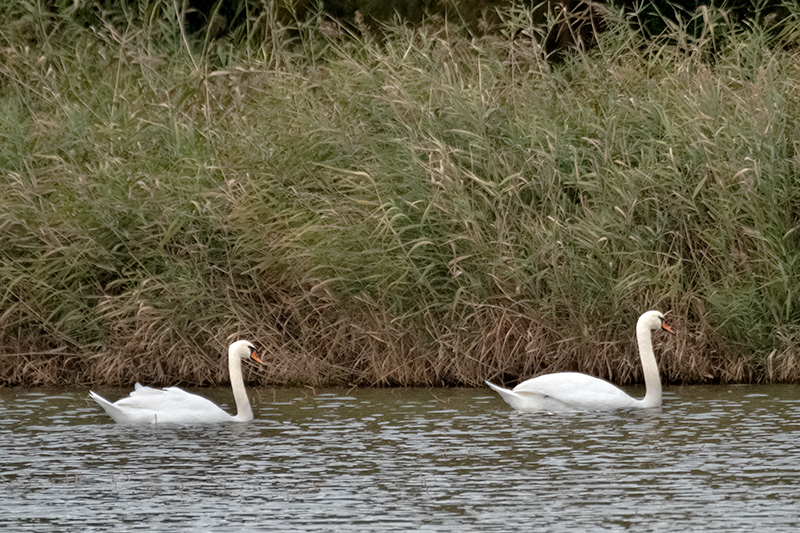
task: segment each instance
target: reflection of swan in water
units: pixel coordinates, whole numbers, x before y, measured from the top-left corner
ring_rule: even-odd
[[[248,341],[240,340],[230,345],[228,351],[229,374],[237,411],[236,416],[231,416],[209,400],[176,387],[171,387],[164,389],[155,389],[136,384],[135,389],[129,396],[112,403],[93,392],[89,395],[119,424],[194,424],[228,422],[246,422],[253,419],[253,413],[246,393],[242,374],[241,363],[242,359],[251,359],[261,364],[254,346]]]
[[[661,406],[662,390],[659,373],[652,346],[651,331],[660,328],[671,333],[674,331],[664,322],[664,317],[659,311],[648,311],[639,318],[636,328],[636,333],[646,386],[646,396],[640,400],[631,397],[620,389],[606,381],[582,373],[568,372],[548,374],[524,381],[511,390],[486,382],[495,391],[513,408],[522,411],[534,411],[595,410],[625,408],[644,408]]]

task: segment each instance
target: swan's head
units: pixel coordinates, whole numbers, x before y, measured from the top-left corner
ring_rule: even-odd
[[[257,354],[255,346],[247,340],[240,340],[231,344],[228,351],[229,355],[236,356],[242,359],[251,359],[259,363],[263,363]]]
[[[637,324],[637,329],[640,327],[644,327],[651,330],[661,329],[670,333],[675,334],[672,329],[665,321],[664,315],[658,311],[652,310],[641,315]]]

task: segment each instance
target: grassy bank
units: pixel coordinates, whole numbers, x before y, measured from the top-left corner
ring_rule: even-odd
[[[626,384],[641,379],[632,331],[639,312],[653,308],[667,311],[678,335],[655,340],[664,376],[670,382],[800,380],[800,121],[800,33],[729,23],[720,12],[704,11],[705,31],[691,37],[679,24],[660,37],[644,41],[620,14],[608,13],[608,28],[594,48],[550,64],[540,52],[543,30],[532,26],[525,10],[502,13],[503,27],[476,40],[442,19],[355,36],[325,19],[309,18],[284,27],[263,13],[235,41],[186,36],[167,3],[153,2],[146,11],[90,27],[11,1],[0,34],[0,383],[213,383],[226,380],[222,353],[229,340],[242,336],[262,345],[268,365],[250,374],[253,382],[283,384],[480,384],[486,378],[512,381],[541,371],[578,370]]]

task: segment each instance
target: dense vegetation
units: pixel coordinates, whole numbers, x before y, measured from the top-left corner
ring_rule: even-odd
[[[236,36],[190,35],[174,2],[139,2],[135,12],[85,22],[68,10],[13,0],[0,10],[0,382],[8,384],[73,383],[215,383],[225,379],[224,347],[240,336],[261,344],[268,365],[251,373],[253,382],[308,384],[479,384],[486,378],[512,381],[542,371],[573,369],[627,384],[641,377],[632,333],[638,313],[655,307],[667,313],[678,335],[655,340],[664,377],[671,382],[798,380],[800,327],[800,9],[787,2],[781,27],[771,19],[740,21],[712,8],[696,11],[696,20],[665,20],[663,33],[644,34],[628,12],[602,9],[603,29],[591,47],[567,51],[552,62],[542,47],[552,26],[536,24],[531,9],[510,7],[497,13],[497,30],[479,37],[442,16],[372,29],[341,25],[313,10],[289,20],[274,8],[254,14]]]

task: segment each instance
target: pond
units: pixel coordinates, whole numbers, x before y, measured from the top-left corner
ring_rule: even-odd
[[[0,389],[0,489],[3,495],[0,529],[19,531],[136,531],[342,531],[523,531],[648,531],[793,531],[800,527],[800,388],[793,386],[706,386],[667,388],[663,407],[655,410],[557,414],[514,412],[489,389],[356,389],[352,390],[250,389],[256,420],[250,423],[176,428],[134,428],[115,425],[88,397],[88,390]],[[229,388],[194,390],[233,411]],[[113,401],[130,390],[101,388],[97,391]]]

